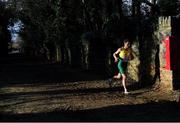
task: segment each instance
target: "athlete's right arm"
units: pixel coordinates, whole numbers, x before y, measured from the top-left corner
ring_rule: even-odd
[[[121,48],[119,48],[113,55],[113,56],[115,60],[116,63],[118,61],[118,57],[117,56],[115,56],[121,52]]]

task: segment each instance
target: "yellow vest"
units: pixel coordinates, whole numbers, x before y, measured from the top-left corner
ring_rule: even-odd
[[[128,60],[130,55],[130,49],[127,49],[127,50],[123,48],[119,54],[119,57],[123,59]]]

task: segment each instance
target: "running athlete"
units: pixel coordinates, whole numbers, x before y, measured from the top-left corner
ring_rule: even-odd
[[[131,46],[131,44],[129,40],[127,39],[125,39],[124,42],[124,46],[118,49],[113,55],[113,56],[115,60],[115,62],[118,62],[118,68],[119,72],[117,76],[116,74],[113,78],[116,79],[120,79],[122,76],[122,82],[124,90],[125,95],[126,94],[130,93],[127,91],[126,84],[126,73],[128,62],[128,61],[133,59],[132,51]],[[110,81],[110,86],[112,83],[112,79]]]

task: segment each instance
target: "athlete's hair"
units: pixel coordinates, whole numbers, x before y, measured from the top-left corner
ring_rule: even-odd
[[[129,44],[131,47],[131,43],[129,39],[124,39],[124,44],[126,43],[130,43]]]
[[[130,42],[129,39],[124,39],[124,43],[125,43],[129,42],[130,44]]]

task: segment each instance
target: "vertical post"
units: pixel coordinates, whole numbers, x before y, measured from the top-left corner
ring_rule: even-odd
[[[172,48],[171,45],[170,34],[171,36],[171,17],[159,17],[159,32],[158,37],[160,41],[160,56],[159,54],[160,58],[160,76],[161,80],[160,84],[160,88],[164,90],[173,90],[173,72],[171,66],[171,53],[172,55],[171,48]]]

